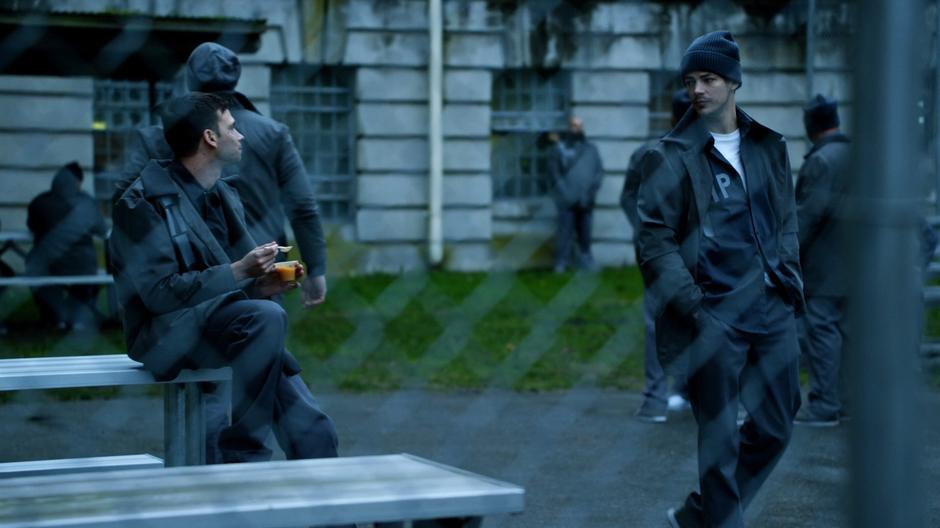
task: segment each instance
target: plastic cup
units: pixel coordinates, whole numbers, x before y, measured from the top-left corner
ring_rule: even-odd
[[[286,282],[296,281],[296,271],[299,266],[299,262],[295,260],[292,261],[288,261],[275,263],[275,270],[278,274],[281,281]]]

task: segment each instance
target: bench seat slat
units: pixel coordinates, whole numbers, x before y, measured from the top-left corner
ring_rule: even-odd
[[[0,526],[16,526],[18,522],[35,526],[228,526],[232,525],[271,526],[326,524],[462,516],[475,516],[522,511],[524,491],[518,487],[407,455],[381,456],[275,462],[94,473],[86,476],[67,475],[0,480]]]
[[[0,287],[36,287],[58,285],[109,285],[114,283],[114,279],[112,275],[75,275],[73,276],[26,276],[6,277],[0,278]]]
[[[163,467],[163,460],[150,454],[137,454],[133,455],[125,455],[48,460],[38,460],[0,463],[0,479],[44,475],[52,475],[79,472],[85,473],[93,471],[110,471],[119,470]]]
[[[142,368],[142,365],[123,354],[109,355],[65,357],[24,358],[0,360],[0,391],[67,388],[145,384],[157,383],[151,374]],[[185,370],[173,382],[220,381],[230,379],[230,368],[215,369]]]

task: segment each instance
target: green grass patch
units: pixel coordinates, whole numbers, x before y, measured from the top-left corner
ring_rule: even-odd
[[[573,273],[556,274],[542,271],[502,272],[496,274],[431,271],[425,276],[388,274],[331,278],[327,303],[308,311],[300,307],[299,292],[293,292],[284,299],[291,321],[287,345],[304,367],[306,380],[316,387],[332,387],[353,391],[386,391],[408,386],[447,390],[478,390],[494,387],[531,391],[566,389],[577,385],[640,391],[643,386],[644,334],[642,304],[642,282],[637,268],[608,269],[586,279]],[[119,353],[125,351],[121,329],[112,325],[93,335],[62,335],[39,326],[29,295],[10,290],[4,294],[5,320],[10,332],[0,343],[0,358]],[[55,398],[87,398],[109,393],[82,391],[55,391]],[[928,334],[940,335],[940,311],[928,312]],[[940,367],[925,371],[932,387],[940,388]],[[577,288],[585,284],[593,290],[577,292]]]

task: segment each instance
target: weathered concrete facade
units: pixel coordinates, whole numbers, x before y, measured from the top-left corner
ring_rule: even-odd
[[[570,72],[570,112],[583,118],[589,138],[599,145],[607,173],[598,198],[594,230],[594,256],[603,265],[620,265],[633,261],[632,234],[617,202],[631,151],[650,138],[651,78],[664,70],[676,70],[685,47],[696,35],[719,28],[730,29],[741,44],[744,78],[737,100],[750,114],[787,136],[794,172],[799,168],[806,149],[800,110],[807,97],[804,2],[782,2],[778,13],[769,17],[747,15],[745,1],[671,2],[641,1],[597,2],[554,2],[444,0],[444,210],[445,268],[467,270],[546,264],[554,222],[554,208],[549,198],[521,201],[494,199],[491,165],[491,119],[494,76],[504,69],[550,67]],[[101,12],[115,10],[156,15],[267,18],[269,28],[257,53],[242,56],[244,71],[239,88],[269,114],[271,67],[283,63],[319,63],[353,68],[356,131],[354,216],[349,224],[334,229],[333,239],[356,255],[345,259],[348,269],[392,271],[425,267],[428,213],[428,8],[426,0],[349,0],[343,1],[243,0],[235,1],[63,0],[55,3],[54,10]],[[91,134],[92,79],[84,78],[21,78],[0,75],[0,100],[7,111],[0,113],[0,215],[5,229],[24,227],[24,204],[47,185],[56,167],[77,158],[90,174],[94,147]],[[848,121],[851,100],[848,39],[851,23],[848,2],[818,0],[814,91],[840,99],[844,121]],[[521,253],[502,250],[510,240],[532,239]]]

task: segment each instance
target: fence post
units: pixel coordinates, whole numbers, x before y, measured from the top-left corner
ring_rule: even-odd
[[[855,414],[851,424],[851,476],[850,527],[924,526],[924,507],[919,462],[922,457],[923,437],[919,430],[921,399],[914,367],[919,339],[920,291],[914,271],[917,220],[923,206],[917,196],[918,168],[921,155],[915,109],[923,79],[921,73],[923,50],[918,40],[925,32],[923,2],[914,0],[899,3],[888,0],[865,0],[859,4],[856,40],[854,120],[855,142],[849,222],[853,288],[850,300],[850,352],[846,355],[851,371],[852,403]]]

